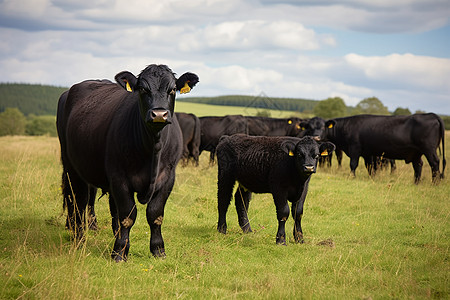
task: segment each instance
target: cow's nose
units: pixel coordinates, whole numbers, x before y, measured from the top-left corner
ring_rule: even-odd
[[[321,139],[321,137],[319,136],[315,136],[312,138],[316,141],[320,141]]]
[[[153,123],[164,123],[168,122],[169,112],[168,110],[160,109],[153,109],[155,110],[151,110],[150,116]]]
[[[304,171],[308,173],[314,173],[315,171],[315,167],[313,166],[304,166]]]

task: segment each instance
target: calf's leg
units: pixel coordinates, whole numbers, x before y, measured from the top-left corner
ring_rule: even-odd
[[[249,202],[251,198],[251,191],[247,190],[242,186],[240,184],[235,194],[235,204],[238,217],[239,224],[244,233],[251,232],[252,232],[247,213],[249,208]]]
[[[229,175],[219,174],[218,183],[218,224],[217,228],[219,232],[225,234],[227,230],[226,216],[229,205],[231,201],[232,193],[235,182],[235,178]]]
[[[274,201],[275,203],[278,222],[278,228],[276,236],[276,243],[282,245],[286,245],[285,223],[289,216],[289,206],[285,197],[276,197],[274,194]]]

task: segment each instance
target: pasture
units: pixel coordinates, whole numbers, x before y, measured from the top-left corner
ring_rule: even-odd
[[[88,231],[86,243],[76,248],[65,228],[60,186],[61,168],[57,137],[0,137],[0,299],[7,299],[232,299],[365,299],[396,298],[437,299],[450,297],[450,222],[450,171],[446,169],[446,178],[437,186],[431,185],[431,170],[425,161],[421,184],[414,186],[412,166],[398,160],[395,175],[385,171],[370,179],[361,160],[354,179],[350,175],[347,156],[339,169],[334,159],[332,169],[320,168],[311,180],[302,222],[305,238],[305,244],[294,244],[292,235],[293,219],[287,221],[287,246],[275,245],[277,223],[274,205],[270,195],[254,195],[249,207],[249,217],[254,233],[243,234],[238,224],[233,201],[228,212],[228,235],[217,233],[217,166],[208,166],[209,153],[201,155],[200,167],[178,167],[175,187],[167,203],[162,231],[165,242],[167,259],[156,259],[149,255],[149,232],[144,206],[138,204],[138,218],[131,232],[131,245],[128,263],[114,263],[110,258],[113,241],[107,196],[99,199],[96,206],[100,229],[96,232]],[[450,161],[450,132],[446,132],[446,158]]]

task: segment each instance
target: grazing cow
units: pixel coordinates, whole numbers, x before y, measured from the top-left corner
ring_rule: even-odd
[[[195,115],[191,113],[189,114],[185,113],[175,112],[182,132],[183,138],[183,148],[182,161],[184,165],[187,165],[190,158],[194,160],[196,167],[199,163],[199,150],[201,139],[201,127],[199,118]]]
[[[226,215],[231,198],[236,179],[240,184],[235,194],[235,203],[239,224],[244,232],[250,232],[251,228],[247,214],[251,193],[271,193],[273,197],[276,208],[278,223],[278,230],[276,236],[276,243],[286,245],[285,223],[289,215],[289,206],[287,200],[292,203],[292,215],[295,221],[293,233],[296,242],[303,242],[303,234],[301,226],[301,220],[303,213],[303,207],[311,175],[316,172],[317,162],[320,155],[332,152],[335,148],[333,144],[328,142],[319,144],[311,137],[298,138],[294,137],[269,137],[239,135],[227,136],[222,138],[217,148],[218,166],[218,231],[225,234],[227,229]]]
[[[301,133],[300,124],[302,120],[298,118],[276,118],[264,117],[248,116],[244,118],[246,118],[248,123],[248,134],[256,136],[297,136]]]
[[[231,135],[239,133],[248,134],[248,129],[247,120],[244,116],[240,115],[228,115],[223,117],[215,116],[200,117],[201,129],[201,134],[200,153],[203,151],[210,151],[210,164],[214,164],[214,159],[217,146],[222,135]]]
[[[370,162],[375,156],[393,159],[405,160],[406,163],[412,163],[414,170],[414,180],[417,185],[420,180],[423,164],[421,156],[425,155],[431,167],[433,182],[436,182],[439,178],[443,178],[446,164],[445,156],[444,135],[445,133],[444,124],[441,118],[432,112],[427,114],[416,114],[408,116],[392,116],[360,115],[349,117],[333,119],[326,122],[326,128],[323,134],[322,138],[332,142],[339,148],[343,150],[350,158],[350,164],[351,172],[354,174],[358,165],[359,157],[362,156],[366,162]],[[442,173],[439,172],[439,158],[435,150],[439,147],[441,140],[443,157],[442,162],[443,166]]]
[[[135,192],[139,202],[147,205],[146,214],[151,233],[150,242],[150,251],[155,256],[166,256],[161,230],[164,214],[164,208],[175,181],[175,169],[182,152],[182,136],[174,110],[176,91],[189,91],[198,81],[197,75],[188,72],[176,79],[174,73],[165,65],[149,65],[137,77],[126,70],[114,76],[118,84],[102,81],[89,80],[74,85],[60,97],[58,105],[57,126],[61,147],[61,156],[63,167],[63,189],[64,203],[68,210],[67,223],[74,233],[76,239],[82,240],[84,232],[84,217],[87,204],[94,196],[95,188],[100,188],[109,194],[109,200],[113,232],[116,237],[111,257],[116,261],[126,261],[130,245],[129,234],[136,219],[137,212],[135,200]]]

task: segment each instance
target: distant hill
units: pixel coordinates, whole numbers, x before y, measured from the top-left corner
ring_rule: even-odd
[[[235,106],[258,108],[287,111],[306,112],[312,112],[314,107],[318,102],[317,100],[290,98],[277,98],[269,97],[264,94],[261,94],[257,96],[229,95],[231,96],[202,97],[177,98],[177,101],[216,105]]]
[[[28,115],[32,114],[37,115],[56,115],[57,103],[60,95],[69,88],[43,85],[22,84],[12,83],[0,83],[0,112],[2,112],[7,108],[18,108],[23,114]],[[176,101],[218,105],[248,107],[301,112],[311,112],[318,101],[305,99],[281,98],[272,98],[260,93],[258,96],[245,96],[239,95],[208,97],[178,97]]]
[[[0,112],[3,112],[7,108],[18,108],[24,115],[28,115],[32,114],[37,115],[56,115],[58,101],[59,97],[67,88],[41,85],[22,84],[10,83],[0,83]]]

